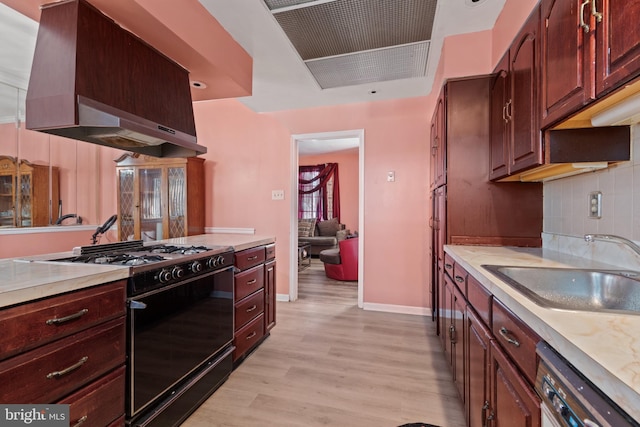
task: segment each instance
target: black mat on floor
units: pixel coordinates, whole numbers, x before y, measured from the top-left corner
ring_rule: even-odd
[[[407,424],[404,424],[397,427],[439,427],[434,425],[425,423],[411,423]]]

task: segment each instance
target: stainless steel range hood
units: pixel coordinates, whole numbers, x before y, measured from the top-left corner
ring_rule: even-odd
[[[26,101],[26,125],[28,129],[157,157],[190,157],[205,153],[207,148],[197,144],[188,72],[137,37],[125,30],[84,0],[69,0],[43,6]]]
[[[205,153],[208,149],[197,144],[195,136],[169,128],[145,119],[92,100],[79,95],[77,99],[78,117],[78,126],[38,129],[43,132],[65,137],[143,154],[158,157],[190,157]]]

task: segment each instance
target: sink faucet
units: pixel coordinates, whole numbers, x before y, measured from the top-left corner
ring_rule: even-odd
[[[621,243],[627,246],[635,252],[640,257],[640,247],[632,241],[623,237],[618,236],[614,235],[600,234],[585,234],[584,238],[586,242],[593,242],[597,240]]]

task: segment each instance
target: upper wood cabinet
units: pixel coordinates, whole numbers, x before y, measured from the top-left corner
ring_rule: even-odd
[[[627,0],[623,2],[615,2],[611,0],[590,0],[591,9],[589,18],[594,24],[596,40],[596,91],[598,96],[607,93],[640,74],[640,24],[640,0]],[[616,7],[611,7],[614,2]]]
[[[542,10],[541,113],[541,124],[543,128],[558,122],[600,97],[612,91],[640,74],[640,27],[636,24],[640,17],[640,0],[631,0],[612,8],[610,0],[542,0],[541,5]]]
[[[594,79],[595,65],[592,59],[595,53],[595,41],[592,31],[585,32],[585,28],[582,24],[591,25],[591,17],[582,7],[583,0],[543,0],[541,4],[542,12],[541,40],[542,52],[541,71],[542,87],[541,94],[541,110],[542,128],[575,111],[595,98],[595,88]]]
[[[157,240],[200,234],[204,233],[204,159],[196,157],[171,159],[127,154],[116,160],[118,201],[118,232],[120,241],[136,239]]]
[[[431,189],[434,189],[446,183],[446,129],[445,94],[446,86],[441,92],[437,101],[431,124],[430,147],[431,159],[430,163],[431,167]]]
[[[540,44],[539,37],[540,9],[536,7],[514,40],[508,52],[495,70],[496,78],[492,87],[491,116],[491,146],[490,179],[499,179],[515,173],[543,164],[543,153],[541,141],[539,113],[539,60]],[[506,158],[506,167],[502,162]]]

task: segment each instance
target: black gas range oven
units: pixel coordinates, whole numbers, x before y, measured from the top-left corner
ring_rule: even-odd
[[[127,295],[128,316],[127,347],[127,389],[126,404],[127,426],[175,426],[180,424],[227,379],[232,370],[233,312],[233,252],[231,247],[212,247],[159,244],[145,245],[140,241],[125,242],[81,247],[77,256],[58,261],[119,265],[130,268]]]

